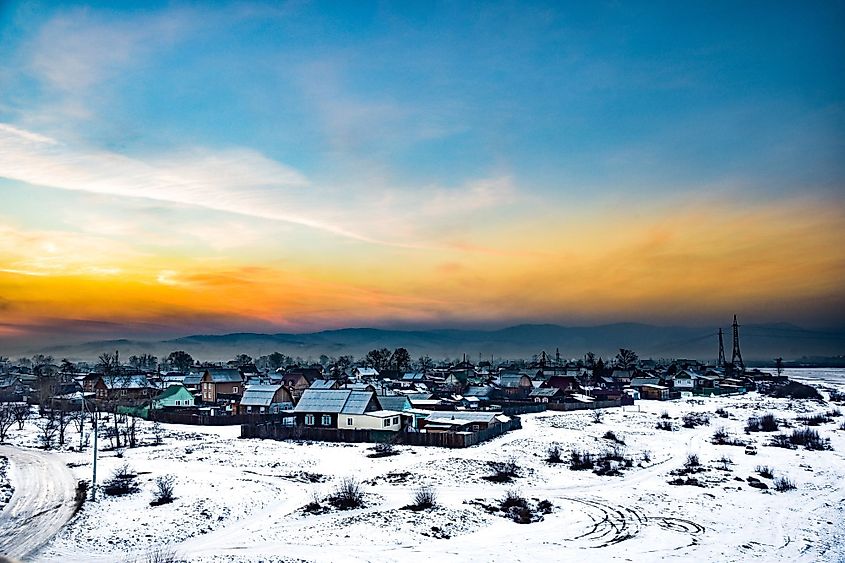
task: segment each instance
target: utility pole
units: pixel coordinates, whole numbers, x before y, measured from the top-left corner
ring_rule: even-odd
[[[738,367],[741,373],[745,371],[740,349],[739,338],[739,327],[736,316],[735,314],[732,326],[733,336],[733,340],[732,363],[734,367]]]
[[[719,344],[719,352],[717,366],[721,368],[725,367],[726,360],[725,356],[723,340],[723,332],[721,328],[719,328],[718,336]]]
[[[92,501],[96,502],[96,480],[97,458],[97,451],[98,429],[99,424],[98,421],[98,412],[95,406],[93,422],[94,437],[93,446],[93,460],[92,483]]]

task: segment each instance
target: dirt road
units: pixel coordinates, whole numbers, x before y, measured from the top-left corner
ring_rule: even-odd
[[[0,445],[0,455],[9,459],[8,476],[15,490],[9,502],[0,513],[0,554],[26,561],[34,557],[39,549],[55,535],[73,515],[76,480],[59,457],[49,453]]]

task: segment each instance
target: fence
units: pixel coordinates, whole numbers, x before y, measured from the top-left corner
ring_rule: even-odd
[[[502,412],[508,416],[521,414],[542,412],[546,410],[546,403],[537,403],[533,402],[527,403],[500,403],[496,403],[502,406]]]
[[[591,410],[623,406],[633,404],[633,401],[628,401],[624,399],[618,399],[620,400],[596,401],[584,403],[550,403],[546,404],[547,410],[562,411],[587,410]]]
[[[277,414],[256,414],[222,415],[216,416],[194,413],[184,413],[159,410],[150,410],[147,420],[173,424],[198,425],[217,426],[253,424],[280,421],[281,417]]]
[[[376,443],[390,441],[397,444],[454,448],[462,448],[475,445],[515,429],[521,428],[521,421],[517,416],[506,423],[499,423],[486,429],[472,432],[410,432],[388,433],[382,431],[320,428],[284,425],[279,422],[251,423],[241,425],[241,437],[281,440],[302,440],[355,443]]]

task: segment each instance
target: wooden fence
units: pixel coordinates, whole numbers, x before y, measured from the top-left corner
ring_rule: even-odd
[[[273,422],[282,420],[279,414],[256,414],[222,415],[214,416],[195,413],[186,413],[158,410],[149,410],[148,420],[164,423],[192,425],[223,426],[227,426]]]
[[[627,401],[623,399],[618,400],[596,401],[583,403],[579,402],[565,403],[547,403],[545,407],[549,410],[560,411],[591,410],[623,406],[633,404],[633,401]]]
[[[472,432],[407,432],[389,433],[378,430],[359,430],[322,428],[284,425],[279,422],[251,423],[241,425],[241,437],[281,440],[301,440],[354,443],[378,443],[388,441],[395,444],[457,448],[469,447],[491,439],[512,430],[521,428],[521,420],[514,416],[509,422],[497,424],[486,429]]]

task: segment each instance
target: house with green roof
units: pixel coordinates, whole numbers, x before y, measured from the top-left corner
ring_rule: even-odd
[[[172,408],[195,407],[195,399],[193,395],[184,385],[176,384],[168,387],[160,394],[153,399],[152,404],[152,409],[157,410]]]

